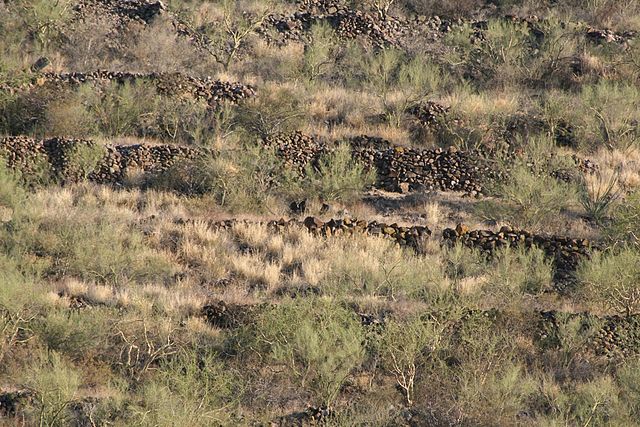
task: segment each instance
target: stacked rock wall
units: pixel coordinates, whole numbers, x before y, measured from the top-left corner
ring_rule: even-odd
[[[320,156],[328,152],[328,147],[320,141],[312,136],[306,135],[301,132],[297,131],[291,134],[281,134],[266,138],[262,142],[265,147],[275,148],[277,155],[283,160],[285,164],[292,168],[301,175],[304,174],[307,165],[317,166]]]
[[[159,173],[167,170],[180,161],[197,158],[202,152],[191,148],[173,145],[145,145],[141,144],[131,145],[103,146],[89,140],[78,139],[52,138],[39,141],[28,137],[0,137],[0,154],[7,159],[7,165],[27,175],[36,173],[43,163],[47,165],[53,178],[62,183],[75,182],[85,179],[104,184],[121,184],[129,171],[140,170],[150,173]],[[78,155],[84,148],[89,157],[95,157],[94,162],[86,158],[78,159]]]
[[[481,177],[493,174],[493,170],[482,162],[482,157],[477,153],[458,150],[452,147],[446,151],[440,148],[432,149],[423,149],[394,146],[383,140],[366,137],[358,137],[351,141],[354,152],[354,156],[368,166],[377,168],[378,174],[378,186],[386,190],[407,192],[419,189],[449,191],[460,191],[472,196],[481,196],[484,190]]]
[[[48,72],[40,74],[34,79],[34,85],[50,85],[55,87],[68,86],[74,86],[87,83],[108,81],[119,84],[132,83],[143,81],[153,82],[159,93],[170,96],[188,97],[206,101],[211,107],[216,107],[223,102],[229,102],[235,104],[255,96],[256,92],[254,87],[241,84],[210,79],[211,78],[201,79],[181,73],[139,73],[98,70],[93,72],[83,73],[84,72],[56,73]]]
[[[399,245],[419,249],[432,233],[428,227],[419,225],[403,226],[396,224],[388,224],[375,221],[360,220],[355,218],[332,219],[324,221],[316,217],[308,217],[302,221],[295,219],[283,219],[264,222],[232,219],[212,222],[208,225],[215,230],[230,230],[240,225],[248,225],[252,224],[263,225],[276,232],[282,232],[291,227],[297,227],[304,228],[314,235],[324,237],[357,235],[359,234],[380,237],[392,240]],[[175,223],[186,224],[192,221],[178,219]]]
[[[582,259],[588,258],[593,250],[598,248],[586,239],[577,239],[568,237],[536,234],[523,230],[514,229],[510,227],[504,226],[497,232],[489,230],[470,230],[460,223],[455,229],[448,228],[443,231],[442,237],[445,244],[452,245],[459,243],[467,247],[479,250],[488,254],[492,254],[497,250],[508,247],[528,249],[536,247],[542,250],[546,256],[553,260],[556,272],[555,277],[556,283],[560,285],[566,284]]]

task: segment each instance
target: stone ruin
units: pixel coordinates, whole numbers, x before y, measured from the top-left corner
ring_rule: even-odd
[[[52,178],[61,183],[77,182],[86,179],[97,183],[119,185],[123,183],[129,173],[133,171],[141,171],[149,175],[164,172],[180,161],[195,159],[201,155],[200,151],[191,148],[169,144],[157,145],[146,144],[103,146],[90,140],[58,138],[39,140],[22,136],[0,138],[0,155],[6,158],[8,167],[15,169],[26,175],[36,175],[49,172]],[[83,166],[88,169],[83,171],[82,161],[78,162],[78,155],[82,156],[82,149],[96,156],[95,164]]]
[[[495,171],[483,162],[480,153],[460,151],[454,148],[444,149],[426,149],[395,146],[387,140],[363,135],[347,141],[351,148],[354,159],[358,160],[368,169],[376,169],[378,178],[377,187],[388,191],[399,192],[408,192],[418,190],[460,191],[471,196],[481,196],[484,190],[481,177],[495,175]],[[330,152],[334,149],[310,136],[297,132],[289,135],[278,135],[263,140],[263,144],[268,147],[275,147],[277,153],[287,165],[294,167],[298,172],[303,173],[308,165],[316,166],[321,156]]]
[[[464,224],[459,224],[456,228],[446,228],[442,234],[443,242],[450,246],[459,243],[466,247],[479,250],[487,255],[491,255],[503,248],[521,248],[525,249],[538,248],[542,250],[549,259],[553,260],[555,271],[555,282],[559,285],[565,285],[571,281],[572,275],[581,260],[589,258],[592,251],[600,249],[587,239],[578,239],[560,236],[536,234],[523,230],[515,229],[505,225],[497,232],[489,230],[469,230]]]
[[[236,104],[255,96],[257,91],[253,86],[237,83],[214,80],[210,78],[202,79],[180,73],[140,73],[99,70],[92,72],[80,72],[58,73],[46,72],[35,76],[30,87],[47,86],[59,89],[68,86],[74,87],[82,84],[111,82],[121,85],[126,83],[131,84],[139,82],[149,82],[154,84],[159,93],[168,96],[186,97],[204,101],[212,108],[217,108],[224,102]]]

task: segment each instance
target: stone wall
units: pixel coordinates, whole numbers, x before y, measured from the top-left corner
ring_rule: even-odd
[[[451,228],[445,229],[442,234],[443,242],[448,245],[459,243],[467,247],[479,250],[489,255],[502,248],[518,248],[529,249],[535,247],[540,249],[554,262],[556,284],[562,287],[571,281],[572,275],[581,259],[590,257],[591,252],[599,248],[587,239],[577,239],[569,237],[537,234],[505,226],[496,232],[489,230],[469,230],[464,224],[459,224],[455,229]]]
[[[59,73],[45,72],[36,76],[33,81],[33,86],[42,86],[47,85],[56,88],[67,86],[75,86],[87,83],[113,82],[121,85],[126,83],[149,82],[155,85],[159,93],[169,96],[187,97],[205,101],[212,107],[216,107],[223,102],[229,102],[235,104],[255,96],[257,92],[253,86],[238,83],[215,80],[210,78],[202,79],[180,73],[139,73],[100,70],[86,73],[81,72]]]
[[[61,183],[76,182],[85,178],[97,183],[110,184],[121,184],[129,171],[141,171],[152,174],[166,171],[179,161],[198,158],[201,152],[192,148],[168,144],[162,145],[141,144],[129,145],[103,146],[90,140],[59,138],[40,140],[19,136],[0,138],[0,154],[7,158],[7,165],[25,174],[34,174],[44,165],[48,166],[52,178]],[[85,165],[89,170],[84,170],[76,155],[83,148],[98,155],[98,159],[94,165]]]

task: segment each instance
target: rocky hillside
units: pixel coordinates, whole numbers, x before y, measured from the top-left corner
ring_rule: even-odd
[[[0,425],[83,426],[521,426],[640,426],[640,75],[640,1],[418,0],[0,0]]]

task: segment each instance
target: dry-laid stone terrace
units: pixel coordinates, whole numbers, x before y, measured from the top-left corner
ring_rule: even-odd
[[[400,245],[419,249],[424,241],[428,239],[432,233],[428,227],[419,225],[401,226],[396,223],[388,224],[375,221],[369,221],[353,218],[332,219],[324,221],[316,217],[307,217],[302,221],[297,219],[264,221],[252,222],[252,221],[232,219],[212,222],[208,225],[215,230],[231,230],[239,225],[249,225],[253,224],[264,225],[274,232],[282,232],[291,227],[304,228],[314,235],[324,237],[362,235],[367,235],[389,239]],[[178,219],[174,222],[180,224],[189,224],[189,220]]]
[[[146,145],[142,144],[109,146],[103,146],[90,140],[58,138],[39,140],[22,136],[0,138],[0,155],[6,158],[8,167],[18,170],[23,174],[35,174],[40,173],[48,166],[53,177],[61,183],[76,182],[86,178],[97,183],[110,184],[122,184],[129,171],[142,171],[150,173],[159,173],[169,169],[178,162],[197,158],[201,155],[201,151],[186,147],[169,144],[161,145]],[[84,170],[78,163],[78,156],[83,156],[83,150],[85,158],[88,153],[97,153],[96,165],[86,165],[88,170]]]
[[[576,269],[582,259],[588,259],[593,251],[599,248],[588,240],[559,236],[537,234],[504,226],[497,232],[489,230],[471,230],[463,224],[458,224],[455,229],[451,228],[445,229],[442,234],[443,242],[449,245],[454,245],[458,243],[470,248],[477,249],[489,255],[502,248],[521,248],[528,249],[536,247],[542,250],[549,258],[553,260],[556,273],[554,278],[557,284],[565,285],[571,279],[571,275]]]
[[[169,96],[189,97],[205,101],[212,107],[216,107],[225,102],[235,104],[255,96],[256,92],[255,87],[235,82],[226,82],[209,78],[201,79],[181,73],[140,73],[99,70],[92,72],[80,72],[58,73],[46,72],[38,75],[34,78],[32,86],[40,86],[47,85],[55,87],[68,86],[76,86],[87,83],[113,82],[120,85],[127,83],[150,82],[155,85],[159,93]]]
[[[417,190],[459,191],[471,196],[480,196],[484,193],[483,178],[495,175],[496,171],[484,162],[480,153],[459,150],[454,147],[445,150],[441,148],[425,149],[394,146],[385,140],[372,138],[364,136],[355,138],[350,141],[354,152],[354,157],[360,160],[368,167],[376,167],[378,174],[378,186],[384,190],[406,192]]]

